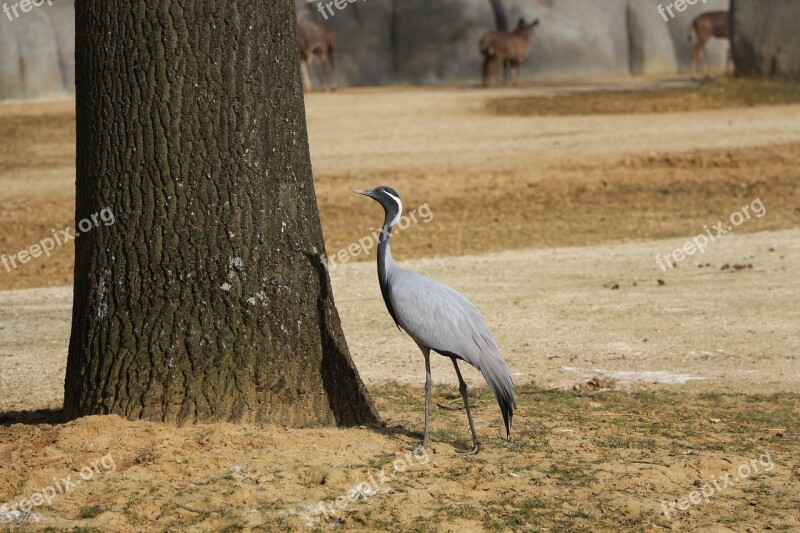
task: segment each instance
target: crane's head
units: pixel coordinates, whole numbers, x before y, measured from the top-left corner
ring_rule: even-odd
[[[354,190],[355,193],[370,197],[380,203],[384,209],[385,213],[385,221],[384,225],[393,226],[398,220],[402,214],[403,206],[398,193],[390,187],[386,186],[379,186],[369,190]]]

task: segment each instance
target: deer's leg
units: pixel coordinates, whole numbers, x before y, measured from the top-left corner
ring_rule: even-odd
[[[315,49],[313,53],[313,57],[318,66],[318,72],[320,79],[321,90],[326,90],[327,82],[327,67],[325,55],[321,49]]]
[[[697,70],[697,65],[698,59],[702,51],[702,44],[698,39],[698,43],[695,46],[691,51],[691,56],[690,73],[693,77]]]
[[[488,59],[488,78],[490,87],[495,84],[495,79],[497,79],[498,86],[502,80],[498,75],[498,66],[502,67],[502,62],[495,56],[493,56]]]
[[[336,73],[335,51],[333,47],[328,47],[328,59],[330,63],[331,68],[330,73],[330,82],[331,90],[337,90]]]
[[[702,51],[701,49],[701,57],[703,64],[704,73],[707,78],[710,75],[709,66],[705,50],[704,48]]]
[[[726,75],[730,74],[731,76],[733,73],[734,69],[728,67],[733,67],[732,52],[732,48],[729,47],[729,48],[726,55],[725,70]]]
[[[319,65],[321,78],[321,82],[323,87],[323,91],[328,89],[330,86],[330,81],[329,76],[328,65],[327,61],[324,56],[319,56]]]
[[[305,90],[311,92],[313,89],[311,80],[309,75],[308,68],[308,64],[306,59],[301,59],[301,68]]]
[[[499,58],[495,58],[493,65],[494,75],[498,80],[498,85],[502,85],[505,83],[504,78],[504,69],[505,61]]]
[[[491,87],[490,72],[491,63],[492,61],[491,56],[485,54],[482,72],[483,87]]]
[[[518,87],[522,85],[521,78],[521,72],[522,62],[518,61],[514,63],[513,80],[514,85]]]
[[[705,45],[709,38],[705,33],[706,32],[702,32],[697,34],[697,42],[693,50],[693,54],[695,58],[695,63],[702,63],[703,72],[706,76],[708,73],[708,67],[705,54]]]

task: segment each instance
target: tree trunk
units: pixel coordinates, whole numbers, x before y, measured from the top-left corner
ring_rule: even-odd
[[[506,10],[501,0],[489,0],[494,14],[495,22],[497,30],[498,31],[504,32],[508,31],[508,18]]]
[[[113,413],[128,417],[183,423],[200,420],[260,421],[294,426],[373,423],[378,418],[350,357],[332,297],[312,179],[297,52],[294,1],[84,0],[76,3],[77,197],[76,222],[105,210],[115,216],[114,224],[101,223],[77,238],[73,319],[65,388],[65,413],[68,417]]]

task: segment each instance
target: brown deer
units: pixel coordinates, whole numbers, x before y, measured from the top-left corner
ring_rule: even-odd
[[[704,13],[695,18],[689,28],[688,37],[691,42],[693,32],[697,41],[690,54],[691,61],[690,70],[691,75],[695,75],[698,57],[702,59],[705,73],[708,74],[709,69],[705,54],[705,46],[708,40],[714,37],[725,39],[730,39],[729,24],[729,17],[727,11],[715,11]],[[731,62],[731,51],[729,47],[727,54],[725,67],[725,71],[728,72],[728,66]]]
[[[332,29],[298,14],[297,21],[297,36],[298,48],[305,90],[313,90],[311,79],[309,75],[308,66],[316,59],[319,64],[321,75],[321,82],[324,89],[326,85],[332,90],[336,90],[335,69],[335,58],[336,36]]]
[[[487,87],[491,86],[493,75],[502,73],[502,78],[507,78],[505,69],[509,69],[513,84],[521,85],[521,68],[529,53],[533,30],[539,23],[539,18],[528,24],[521,18],[515,31],[511,32],[502,32],[494,31],[486,33],[480,40],[480,52],[484,56],[483,73],[483,85]]]

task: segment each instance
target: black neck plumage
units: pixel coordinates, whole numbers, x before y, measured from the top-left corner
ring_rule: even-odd
[[[389,242],[391,235],[391,227],[387,219],[382,228],[379,239],[377,260],[379,283],[383,299],[388,310],[399,330],[400,327],[389,295],[389,279],[390,269],[395,268],[392,260]]]

